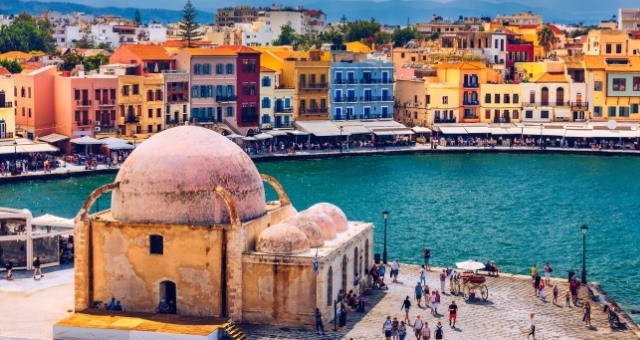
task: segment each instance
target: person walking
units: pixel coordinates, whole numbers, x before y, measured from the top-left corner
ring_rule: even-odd
[[[405,320],[408,324],[410,321],[409,317],[409,313],[411,306],[410,298],[408,295],[401,306],[401,310],[404,310],[405,314],[404,322]]]
[[[539,296],[541,300],[546,302],[545,293],[545,288],[546,286],[544,281],[541,281],[539,285],[538,296]]]
[[[323,325],[323,317],[321,311],[320,312],[319,308],[316,308],[314,315],[315,319],[317,334],[322,334],[324,335],[325,333]]]
[[[38,255],[35,260],[33,262],[34,269],[33,278],[36,279],[36,277],[39,273],[40,279],[45,276],[43,275],[40,266],[41,268],[41,263]]]
[[[591,327],[591,306],[589,301],[585,301],[582,308],[583,308],[583,322],[589,327]]]
[[[398,340],[399,335],[398,331],[399,323],[396,316],[395,318],[394,316],[392,323],[392,339],[394,340]]]
[[[421,285],[426,285],[426,266],[424,265],[421,266],[420,277],[420,282],[423,284]]]
[[[539,289],[541,281],[541,278],[537,273],[533,279],[535,292],[536,297],[537,296],[539,296]]]
[[[438,315],[438,313],[437,309],[439,305],[441,302],[441,298],[440,294],[438,290],[436,290],[434,291],[435,295],[435,302],[434,309],[435,315]]]
[[[565,292],[565,306],[571,307],[570,300],[570,292],[571,291],[567,290]]]
[[[417,282],[417,284],[415,287],[415,292],[414,296],[416,300],[418,307],[422,306],[421,305],[422,293],[422,287],[420,284],[420,282]]]
[[[557,284],[555,284],[553,290],[553,297],[552,301],[554,305],[557,305],[558,301],[559,290],[558,289]]]
[[[429,305],[430,293],[430,288],[426,283],[423,287],[423,294],[425,301],[425,306],[427,306]]]
[[[428,322],[425,321],[424,325],[422,329],[422,340],[430,340],[431,335],[431,331],[429,327]]]
[[[533,264],[530,270],[532,279],[536,279],[535,278],[538,274],[538,272],[536,264]]]
[[[456,305],[455,301],[451,301],[453,302],[449,305],[449,325],[453,328],[455,328],[455,322],[456,324],[458,306]]]
[[[534,319],[535,314],[531,312],[530,317],[530,331],[526,338],[528,338],[532,335],[534,340],[535,338],[535,332],[536,326],[535,317]]]
[[[414,326],[414,333],[416,337],[417,340],[420,340],[424,323],[422,319],[420,314],[417,314],[414,323],[413,328]]]
[[[404,321],[401,321],[398,327],[398,334],[399,340],[405,340],[405,339],[407,332],[406,326]]]
[[[430,263],[431,251],[429,248],[425,247],[423,251],[424,263],[425,269],[429,271],[430,271]]]
[[[444,335],[444,331],[442,325],[440,321],[438,321],[434,331],[435,339],[443,339]]]
[[[544,267],[545,283],[548,285],[552,284],[551,283],[551,274],[553,269],[552,268],[549,264],[549,262],[546,262]]]
[[[392,332],[392,324],[391,317],[388,315],[386,319],[383,324],[382,328],[382,332],[387,340],[391,340]]]
[[[399,261],[397,258],[391,265],[391,270],[392,282],[397,282],[397,277],[399,273],[399,268],[400,266]]]
[[[12,259],[7,258],[5,261],[6,275],[6,279],[9,280],[13,280],[12,273],[13,275],[13,264],[11,260]]]
[[[435,291],[433,291],[431,295],[429,297],[429,303],[427,307],[430,308],[431,315],[435,316]]]
[[[443,269],[439,276],[440,280],[441,287],[441,291],[442,291],[444,295],[445,292],[445,284],[447,276],[446,273],[446,269]]]

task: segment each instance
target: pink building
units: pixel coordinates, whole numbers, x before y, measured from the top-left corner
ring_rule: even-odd
[[[25,74],[15,74],[10,77],[14,79],[14,89],[16,113],[16,134],[33,140],[37,137],[45,136],[55,131],[55,122],[53,109],[54,105],[54,79],[56,75],[56,66],[47,66]]]

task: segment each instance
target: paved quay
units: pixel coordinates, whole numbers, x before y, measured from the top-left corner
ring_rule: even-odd
[[[490,288],[488,301],[476,300],[465,301],[461,296],[452,297],[448,292],[449,288],[448,280],[446,286],[447,295],[442,295],[442,303],[438,310],[440,316],[431,316],[428,309],[412,307],[410,314],[412,323],[418,313],[433,327],[438,320],[444,324],[445,339],[524,339],[529,328],[529,313],[536,313],[536,339],[640,339],[637,326],[628,320],[629,329],[612,331],[608,326],[607,317],[598,303],[592,306],[592,328],[588,328],[581,320],[583,312],[579,306],[564,307],[563,293],[567,288],[566,279],[553,279],[560,289],[559,306],[551,303],[551,288],[547,289],[547,302],[536,299],[529,277],[505,274],[497,278],[488,276],[486,284]],[[34,281],[28,272],[18,271],[14,281],[0,280],[0,308],[4,311],[0,325],[0,339],[50,339],[52,335],[52,325],[69,314],[73,307],[73,268],[46,272],[43,279]],[[413,290],[419,276],[419,267],[403,264],[400,269],[399,282],[389,284],[389,290],[376,290],[368,297],[366,313],[348,312],[346,327],[333,331],[332,316],[325,315],[325,336],[318,335],[312,329],[286,328],[242,324],[242,328],[250,339],[384,339],[381,331],[383,322],[388,314],[402,321],[401,303],[407,295],[411,296],[414,305]],[[448,326],[446,307],[454,298],[459,307],[458,321],[454,330]],[[440,289],[438,273],[435,269],[427,274],[427,283],[433,289]],[[580,299],[587,299],[587,290],[583,287],[580,291]],[[410,333],[406,339],[416,339]]]

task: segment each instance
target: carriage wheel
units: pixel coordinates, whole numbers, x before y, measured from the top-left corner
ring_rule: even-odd
[[[465,300],[469,300],[470,296],[470,287],[467,285],[465,285],[463,291],[463,295]]]
[[[480,292],[481,292],[482,299],[486,301],[488,298],[488,289],[486,285],[482,285],[480,288]]]

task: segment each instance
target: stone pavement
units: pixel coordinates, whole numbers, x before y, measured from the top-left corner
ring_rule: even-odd
[[[499,278],[488,277],[486,283],[489,289],[488,301],[475,300],[466,302],[461,296],[452,297],[449,293],[448,280],[446,285],[447,295],[443,295],[439,312],[443,315],[431,316],[428,310],[413,306],[410,315],[412,323],[418,313],[433,327],[438,319],[444,324],[445,339],[525,339],[524,331],[529,327],[529,313],[536,313],[537,327],[537,339],[638,339],[637,326],[629,322],[631,329],[613,332],[608,326],[606,316],[598,304],[592,304],[592,323],[594,327],[589,328],[582,323],[582,311],[580,307],[564,307],[563,293],[567,288],[565,279],[554,279],[554,283],[558,283],[561,297],[558,306],[551,303],[551,288],[547,289],[547,303],[536,298],[529,277],[501,274]],[[6,281],[2,272],[0,282],[0,309],[2,313],[0,324],[0,339],[50,339],[52,335],[52,325],[67,316],[73,310],[73,268],[47,272],[42,280],[33,280],[29,272],[17,271],[16,280]],[[366,313],[349,312],[347,326],[334,332],[331,316],[325,315],[325,336],[318,336],[312,329],[286,328],[242,324],[241,328],[252,339],[384,339],[381,331],[383,322],[388,314],[402,321],[401,303],[407,295],[413,297],[413,291],[419,275],[418,266],[404,265],[400,267],[399,283],[389,283],[389,290],[376,290],[368,297]],[[446,308],[453,298],[459,307],[458,321],[454,330],[448,326]],[[440,289],[438,273],[435,269],[428,273],[427,281],[431,289]],[[580,290],[580,297],[585,300],[588,294],[584,288]],[[416,338],[409,333],[406,339],[411,340]]]
[[[403,321],[402,302],[408,294],[412,300],[412,307],[410,312],[411,324],[418,313],[427,321],[432,330],[439,319],[444,325],[444,339],[525,339],[529,328],[529,313],[536,313],[536,339],[639,339],[636,326],[630,322],[632,330],[613,331],[608,327],[607,316],[598,304],[592,303],[592,328],[588,328],[582,321],[582,310],[580,306],[564,307],[564,292],[569,288],[565,279],[554,279],[552,283],[557,283],[560,291],[559,306],[552,303],[552,287],[546,289],[547,303],[535,297],[530,277],[501,274],[499,278],[487,277],[486,285],[490,288],[488,301],[476,300],[466,302],[462,296],[451,296],[449,292],[449,282],[446,283],[446,295],[441,295],[441,305],[438,309],[439,316],[431,316],[428,309],[416,308],[413,296],[414,287],[419,279],[419,266],[402,265],[400,269],[399,282],[389,284],[389,290],[385,291],[377,290],[368,300],[366,314],[352,312],[348,314],[347,326],[334,332],[332,322],[325,322],[326,336],[317,335],[312,329],[293,329],[248,325],[240,326],[249,335],[249,339],[384,339],[382,332],[382,324],[388,314]],[[458,318],[455,330],[448,326],[448,318],[447,307],[453,299],[459,307]],[[440,289],[438,274],[435,269],[428,273],[427,282],[431,289]],[[587,299],[587,289],[583,287],[579,290],[581,299]],[[405,339],[412,340],[416,338],[410,332]],[[333,316],[325,316],[326,319],[332,321]]]

